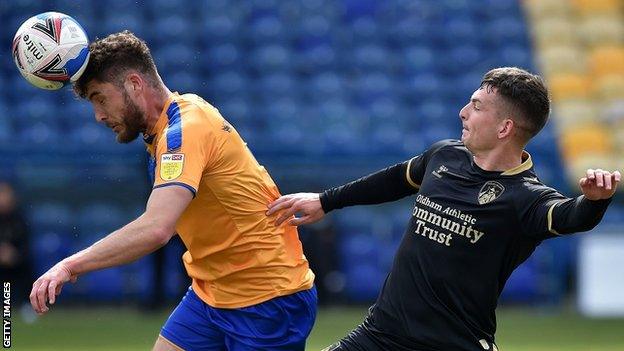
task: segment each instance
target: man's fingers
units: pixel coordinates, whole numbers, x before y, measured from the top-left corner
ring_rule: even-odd
[[[616,171],[613,172],[613,177],[616,184],[621,180],[621,176],[620,172],[616,170]]]
[[[46,301],[47,287],[47,282],[43,281],[38,290],[37,291],[37,295],[36,297],[39,309],[38,313],[42,313],[47,311]]]
[[[278,226],[280,225],[287,219],[288,219],[294,215],[298,210],[299,209],[291,205],[291,207],[281,213],[275,222],[277,227]]]
[[[289,198],[285,197],[281,197],[276,200],[268,205],[269,210],[266,213],[266,215],[271,215],[275,213],[291,206],[294,201],[294,199]]]
[[[597,187],[603,187],[604,185],[604,175],[602,170],[600,169],[596,169],[595,172],[595,179]]]
[[[302,216],[304,217],[290,219],[288,222],[289,225],[293,226],[297,226],[302,225],[308,223],[307,220],[310,217],[308,216]]]
[[[39,309],[40,310],[37,298],[37,293],[40,283],[38,279],[33,285],[30,296],[29,296],[31,304],[31,305],[35,311],[35,312],[39,313]]]
[[[286,195],[285,196],[281,196],[275,200],[268,204],[268,208],[270,209],[286,201],[290,200],[290,196]]]
[[[52,280],[48,286],[48,290],[47,292],[48,296],[48,300],[50,304],[54,304],[57,291],[57,282]]]
[[[593,169],[587,169],[586,174],[587,178],[590,180],[596,179],[595,178],[595,170]]]
[[[588,178],[586,177],[584,177],[579,180],[579,184],[582,188],[583,187],[588,183]]]
[[[604,186],[606,190],[611,190],[612,188],[612,177],[610,172],[606,171],[603,172],[604,182]]]

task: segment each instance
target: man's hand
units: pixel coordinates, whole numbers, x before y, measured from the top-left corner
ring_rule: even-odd
[[[277,226],[281,225],[285,220],[289,219],[287,224],[295,226],[312,223],[319,221],[325,214],[321,206],[319,194],[315,193],[296,193],[298,194],[293,194],[282,196],[268,205],[269,210],[265,213],[269,216],[279,211],[283,211],[279,215],[275,222]],[[292,218],[296,213],[300,213],[302,217],[296,218]]]
[[[621,175],[619,171],[610,172],[599,169],[588,169],[586,176],[579,180],[579,184],[582,192],[587,199],[594,201],[603,199],[607,199],[613,196],[617,188],[617,186],[621,178]]]
[[[30,297],[30,301],[33,308],[38,314],[42,314],[48,311],[49,309],[45,303],[49,301],[50,304],[54,304],[56,296],[60,294],[63,284],[69,281],[74,282],[77,280],[77,276],[72,274],[63,261],[61,261],[51,268],[34,282]]]

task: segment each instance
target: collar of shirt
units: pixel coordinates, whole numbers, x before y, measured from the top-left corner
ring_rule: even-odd
[[[168,120],[167,111],[171,103],[176,100],[179,96],[178,92],[173,92],[169,97],[165,103],[158,119],[154,126],[143,134],[143,140],[146,144],[151,145],[157,135],[161,133],[168,124]]]

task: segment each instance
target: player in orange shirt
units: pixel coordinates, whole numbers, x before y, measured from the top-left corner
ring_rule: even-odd
[[[140,217],[87,248],[61,261],[35,281],[30,297],[33,308],[40,314],[48,311],[47,302],[53,304],[64,283],[75,280],[81,274],[134,261],[166,244],[173,235],[179,234],[187,249],[183,257],[187,272],[192,279],[192,286],[163,327],[153,350],[303,350],[316,316],[316,292],[313,286],[314,276],[303,253],[296,229],[289,226],[274,226],[275,218],[265,217],[266,204],[280,197],[277,187],[267,172],[255,159],[237,132],[220,114],[218,110],[196,95],[172,93],[162,82],[146,44],[127,30],[91,43],[88,67],[73,87],[78,95],[89,100],[94,107],[96,120],[113,129],[120,143],[129,143],[142,133],[150,156],[149,170],[154,179],[154,186],[144,213]]]

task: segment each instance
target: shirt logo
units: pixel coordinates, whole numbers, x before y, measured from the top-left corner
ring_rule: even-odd
[[[442,178],[442,176],[441,172],[445,172],[448,171],[448,168],[443,165],[441,165],[437,170],[433,171],[432,172],[433,175],[439,178]]]
[[[483,186],[479,192],[478,197],[478,204],[483,205],[489,203],[495,200],[503,193],[505,189],[503,185],[498,182],[494,181],[487,181]]]
[[[525,181],[533,183],[539,183],[539,179],[536,177],[523,177],[522,179]]]
[[[178,178],[182,174],[184,163],[184,154],[170,154],[166,153],[161,155],[160,170],[160,178],[166,181],[172,180]]]

